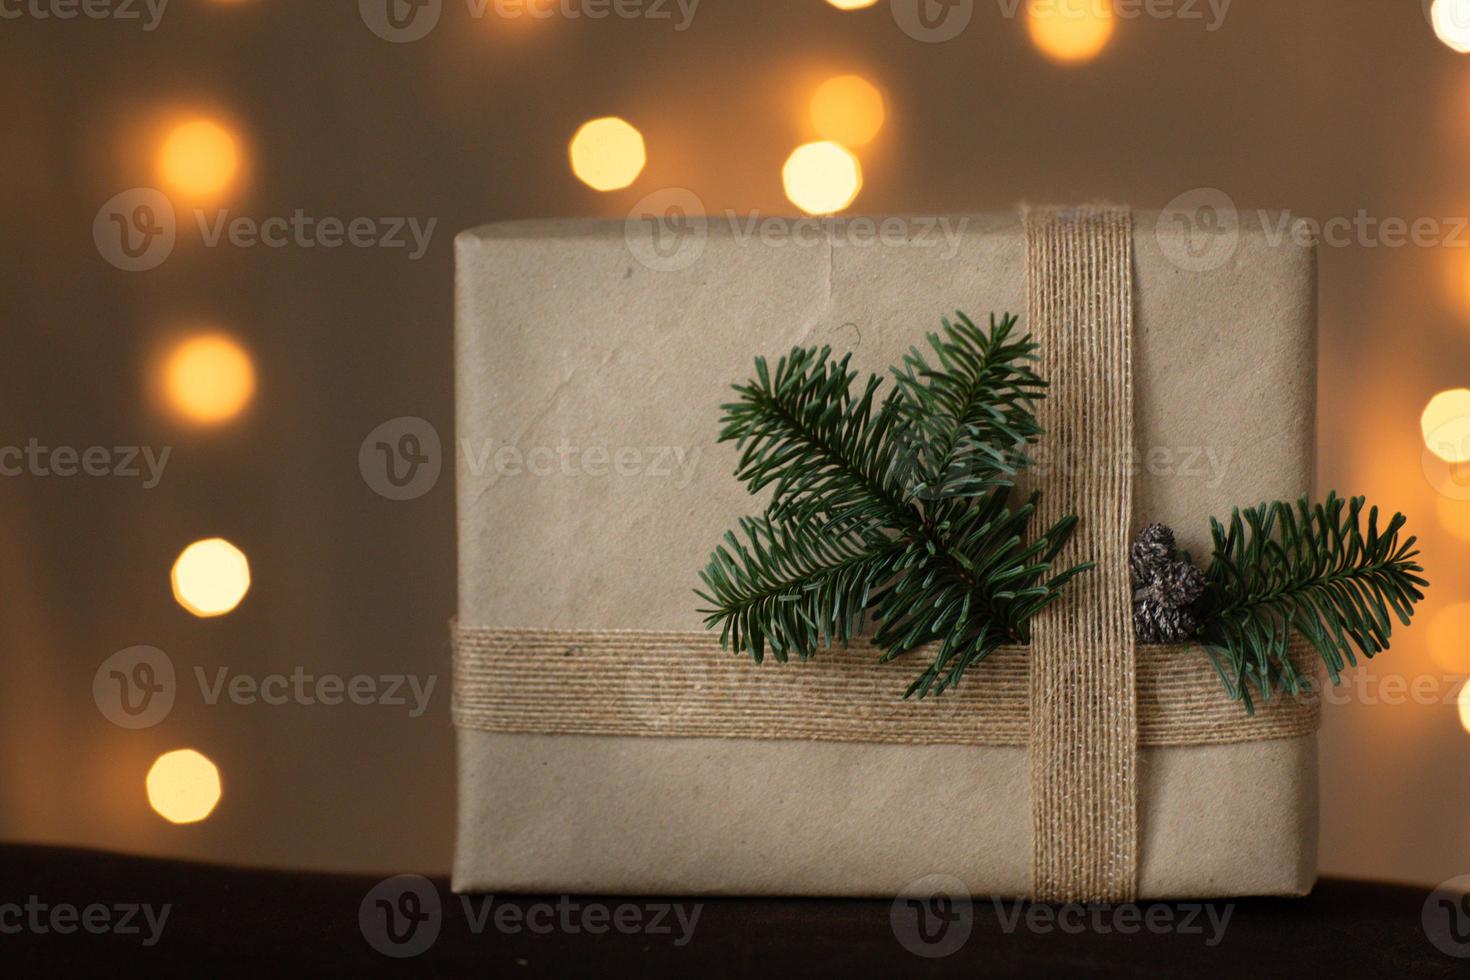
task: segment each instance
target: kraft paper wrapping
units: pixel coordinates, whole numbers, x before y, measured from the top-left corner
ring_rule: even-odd
[[[747,234],[747,225],[719,216],[671,249],[654,250],[651,227],[592,221],[518,222],[480,228],[458,236],[456,371],[460,624],[474,628],[699,630],[697,574],[723,531],[760,506],[733,477],[735,448],[715,443],[720,408],[757,353],[775,357],[797,344],[830,344],[862,370],[883,372],[948,313],[1026,312],[1026,242],[1017,214],[906,220],[906,236],[875,241],[850,219],[800,227],[796,236]],[[936,871],[956,876],[977,894],[1025,895],[1031,887],[1033,846],[1027,748],[620,736],[506,734],[459,730],[459,828],[453,886],[468,891],[890,896]],[[1196,260],[1183,224],[1135,213],[1135,519],[1170,523],[1185,550],[1208,554],[1208,517],[1266,499],[1292,498],[1310,489],[1314,463],[1315,251],[1296,242],[1280,215],[1245,216],[1231,249]],[[1315,736],[1238,744],[1140,749],[1140,898],[1306,893],[1315,879],[1317,815]]]

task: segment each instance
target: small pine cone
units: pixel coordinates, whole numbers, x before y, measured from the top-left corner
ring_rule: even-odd
[[[1136,599],[1133,605],[1133,619],[1136,641],[1142,644],[1156,644],[1164,642],[1158,620],[1156,607],[1145,599]]]
[[[1136,587],[1146,586],[1155,573],[1175,557],[1175,539],[1172,530],[1166,525],[1155,523],[1143,528],[1136,537],[1130,549],[1130,568]]]
[[[1199,622],[1188,609],[1157,609],[1154,617],[1159,639],[1154,642],[1167,643],[1184,643],[1192,637],[1198,628]]]
[[[1193,604],[1203,595],[1205,588],[1203,573],[1191,562],[1178,561],[1172,563],[1156,575],[1152,586],[1149,590],[1151,598],[1167,609],[1182,610]]]

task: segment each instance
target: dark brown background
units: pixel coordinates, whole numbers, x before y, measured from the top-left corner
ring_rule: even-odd
[[[812,86],[827,74],[857,70],[887,91],[890,122],[863,157],[867,182],[854,211],[908,212],[1004,209],[1018,201],[1108,198],[1154,208],[1197,186],[1223,189],[1242,207],[1285,206],[1310,216],[1443,217],[1470,214],[1470,62],[1437,42],[1416,0],[1236,0],[1219,31],[1176,18],[1127,20],[1098,59],[1069,69],[1047,62],[993,0],[977,0],[970,28],[948,44],[919,44],[896,28],[887,5],[845,14],[818,0],[703,0],[688,32],[646,20],[476,21],[451,0],[436,31],[417,44],[387,44],[366,29],[354,2],[172,0],[156,32],[113,21],[0,20],[0,263],[0,445],[172,445],[175,453],[159,488],[111,478],[0,478],[0,837],[273,865],[364,870],[443,870],[450,859],[454,800],[445,631],[455,594],[452,481],[411,502],[378,497],[358,474],[357,447],[372,428],[397,416],[422,415],[452,440],[451,244],[454,231],[489,220],[556,215],[623,216],[643,194],[666,185],[693,188],[709,207],[787,212],[778,175],[787,152],[810,137],[803,108]],[[1403,636],[1373,674],[1431,678],[1446,701],[1469,666],[1461,637],[1430,653],[1428,621],[1470,591],[1463,542],[1446,531],[1470,503],[1441,502],[1422,472],[1418,414],[1434,391],[1467,383],[1470,249],[1355,245],[1321,251],[1321,488],[1363,493],[1412,515],[1435,585],[1422,623]],[[1451,703],[1394,705],[1363,697],[1329,708],[1323,739],[1323,869],[1333,873],[1435,882],[1470,871],[1470,742]],[[248,179],[226,205],[236,214],[438,218],[429,255],[412,263],[402,251],[204,248],[188,229],[170,260],[150,273],[123,273],[102,260],[90,235],[97,208],[117,191],[155,182],[149,160],[157,120],[191,107],[231,120],[249,153]],[[215,323],[239,335],[254,355],[261,383],[252,409],[239,422],[203,433],[176,427],[147,398],[150,360],[174,330]],[[247,671],[439,674],[431,712],[415,721],[394,707],[204,705],[188,672],[224,664]],[[187,683],[166,723],[141,732],[112,727],[91,702],[92,673],[111,652],[145,642],[169,651]],[[198,621],[172,601],[167,571],[182,546],[219,533],[241,545],[254,565],[253,592],[232,616]],[[647,137],[651,163],[631,189],[599,195],[570,175],[565,142],[581,121],[609,113],[631,119]],[[169,826],[147,807],[142,776],[160,751],[195,746],[221,765],[226,796],[208,821]]]

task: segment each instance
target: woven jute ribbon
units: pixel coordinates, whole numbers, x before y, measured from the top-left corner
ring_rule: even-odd
[[[1079,517],[1076,533],[1057,557],[1058,567],[1091,560],[1097,568],[1071,582],[1067,605],[1053,604],[1033,624],[1030,681],[1034,897],[1044,900],[1130,901],[1135,897],[1138,857],[1136,652],[1133,637],[1128,552],[1133,494],[1131,459],[1133,444],[1132,357],[1133,321],[1132,220],[1125,209],[1078,208],[1074,210],[1034,209],[1026,211],[1028,326],[1039,344],[1040,374],[1053,382],[1036,413],[1046,433],[1038,450],[1038,472],[1046,484],[1035,514],[1038,528],[1048,528],[1071,512]]]
[[[716,633],[454,626],[454,722],[462,728],[512,734],[717,738],[1028,747],[1031,770],[1034,898],[1056,901],[1130,901],[1137,895],[1139,747],[1212,745],[1306,736],[1318,729],[1318,701],[1271,698],[1250,715],[1225,695],[1207,654],[1196,646],[1134,646],[1127,553],[1132,521],[1132,221],[1126,209],[1082,208],[1027,211],[1028,329],[1040,344],[1041,374],[1053,382],[1037,413],[1048,433],[1037,448],[1033,477],[1045,489],[1033,525],[1041,529],[1074,512],[1080,523],[1058,563],[1096,562],[1096,569],[1070,581],[1066,601],[1049,607],[1033,624],[1030,647],[1003,647],[968,673],[963,684],[941,697],[906,702],[898,696],[930,649],[879,667],[870,649],[820,651],[808,663],[756,666],[721,649]],[[1290,654],[1303,673],[1312,674],[1317,659],[1309,646],[1295,640]]]
[[[1033,742],[1031,680],[1034,650],[1006,645],[968,672],[963,683],[939,697],[907,702],[900,697],[918,664],[932,660],[935,648],[922,648],[897,661],[878,665],[876,651],[863,645],[824,650],[805,663],[754,663],[721,648],[718,634],[704,632],[561,629],[491,629],[455,625],[453,719],[460,728],[516,734],[669,737],[1023,747]],[[1148,646],[1137,649],[1139,742],[1146,747],[1227,744],[1306,735],[1316,730],[1319,708],[1315,701],[1275,698],[1257,706],[1254,717],[1225,695],[1210,660],[1198,646]],[[1308,644],[1297,642],[1291,654],[1302,673],[1311,675],[1317,658]]]

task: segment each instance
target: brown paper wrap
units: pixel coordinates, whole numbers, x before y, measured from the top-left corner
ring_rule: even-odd
[[[460,622],[474,628],[698,631],[691,582],[717,536],[753,505],[733,478],[733,448],[713,444],[719,402],[756,352],[779,353],[800,342],[853,349],[856,366],[881,371],[951,306],[979,315],[1026,308],[1026,251],[1016,217],[951,218],[952,247],[924,246],[920,223],[908,242],[854,247],[838,224],[813,243],[748,238],[720,218],[702,234],[698,259],[682,268],[650,267],[637,235],[622,223],[536,223],[495,226],[460,236],[457,358],[461,545]],[[978,893],[1025,894],[1032,890],[1033,809],[1028,748],[775,739],[513,734],[460,730],[460,833],[454,884],[461,889],[884,895],[936,870],[957,875]],[[1298,494],[1311,486],[1313,381],[1313,253],[1247,224],[1229,260],[1205,273],[1171,265],[1173,230],[1141,215],[1132,240],[1138,279],[1135,342],[1135,513],[1174,525],[1184,546],[1202,553],[1209,516],[1238,503]],[[1315,869],[1315,738],[1300,736],[1245,743],[1138,750],[1138,894],[1145,897],[1302,893]]]

